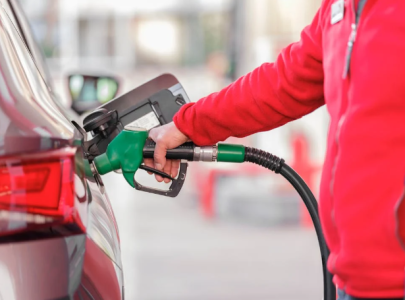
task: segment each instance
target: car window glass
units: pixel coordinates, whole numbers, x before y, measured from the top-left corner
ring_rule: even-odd
[[[37,134],[51,136],[57,136],[59,135],[68,136],[72,134],[72,126],[66,119],[54,100],[53,96],[40,73],[26,45],[17,31],[15,26],[5,10],[0,7],[1,26],[0,43],[1,47],[0,56],[0,85],[1,89],[0,102],[0,108],[5,112],[8,117],[13,119],[13,125],[20,124],[19,128],[25,132],[24,135]]]
[[[35,39],[30,26],[24,13],[21,7],[19,2],[15,0],[7,0],[9,1],[2,0],[3,7],[5,8],[6,12],[16,28],[31,54],[36,65],[41,75],[49,87],[52,87],[52,83],[50,74],[48,69],[43,55]]]

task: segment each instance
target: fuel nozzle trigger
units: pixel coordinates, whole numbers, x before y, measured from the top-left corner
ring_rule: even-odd
[[[159,175],[164,178],[169,178],[167,179],[176,180],[168,174],[153,168],[149,167],[145,165],[142,165],[138,168],[144,170],[148,172],[150,172],[154,174]]]
[[[187,170],[187,163],[181,163],[178,178],[176,179],[161,171],[143,165],[143,153],[145,144],[148,137],[148,132],[142,128],[127,126],[123,131],[119,133],[117,137],[109,144],[105,153],[98,156],[94,159],[94,162],[98,172],[102,175],[112,171],[121,169],[124,177],[131,186],[138,190],[165,196],[173,197],[177,196],[183,186]],[[147,187],[142,185],[135,180],[135,174],[139,168],[172,180],[172,183],[168,190],[163,190]]]
[[[147,171],[157,174],[165,178],[168,178],[172,180],[172,182],[168,190],[164,190],[156,189],[144,186],[139,183],[134,179],[134,188],[138,190],[156,194],[171,197],[176,197],[179,193],[184,183],[186,176],[188,164],[182,162],[180,165],[179,175],[178,175],[177,179],[172,178],[171,176],[165,173],[143,165],[142,164],[140,168]]]

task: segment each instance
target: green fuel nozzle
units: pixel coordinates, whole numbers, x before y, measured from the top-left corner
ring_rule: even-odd
[[[177,179],[171,177],[171,175],[155,169],[146,166],[142,164],[144,158],[153,158],[154,154],[155,144],[152,140],[148,139],[148,133],[145,129],[128,126],[116,136],[108,146],[105,153],[95,157],[94,164],[99,174],[103,175],[113,171],[121,169],[124,177],[131,186],[139,190],[173,197],[178,194],[185,180],[187,169],[187,163],[183,162],[180,165],[180,171]],[[223,144],[199,147],[190,142],[178,147],[167,151],[166,158],[171,159],[178,159],[184,161],[225,162],[240,163],[245,162],[245,147],[241,145]],[[153,189],[143,186],[136,181],[134,177],[139,168],[172,180],[172,185],[168,191]]]
[[[134,188],[134,175],[141,165],[143,160],[143,149],[149,133],[144,129],[140,128],[127,128],[119,133],[117,137],[109,144],[105,153],[95,158],[94,161],[96,167],[99,174],[103,175],[112,171],[121,169],[124,177],[129,184]]]

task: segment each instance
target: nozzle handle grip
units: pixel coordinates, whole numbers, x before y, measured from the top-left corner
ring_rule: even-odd
[[[193,161],[194,157],[194,154],[195,144],[191,142],[187,142],[174,149],[167,150],[166,157],[168,159],[177,159],[184,160]],[[145,145],[143,149],[143,158],[153,158],[156,144],[153,140],[149,139],[147,139]]]

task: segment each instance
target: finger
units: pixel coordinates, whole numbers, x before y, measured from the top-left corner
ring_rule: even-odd
[[[154,166],[156,170],[162,171],[166,163],[166,153],[167,149],[165,144],[162,142],[157,142],[155,147],[154,156]]]
[[[155,178],[158,182],[162,182],[163,181],[163,177],[162,177],[159,175],[155,174]]]
[[[153,159],[149,158],[150,159],[144,159],[144,163],[146,167],[147,166],[153,168],[154,168],[154,164]],[[154,174],[153,173],[148,171],[147,173],[150,175]]]
[[[170,175],[170,173],[172,166],[172,160],[166,160],[166,163],[163,170],[164,172]],[[164,181],[165,183],[169,183],[171,180],[168,178],[164,178]]]
[[[171,169],[170,173],[173,178],[175,178],[177,175],[179,170],[180,164],[180,160],[172,160]]]
[[[157,134],[157,130],[158,129],[154,128],[150,130],[148,134],[148,138],[153,139],[151,140],[156,141]]]

